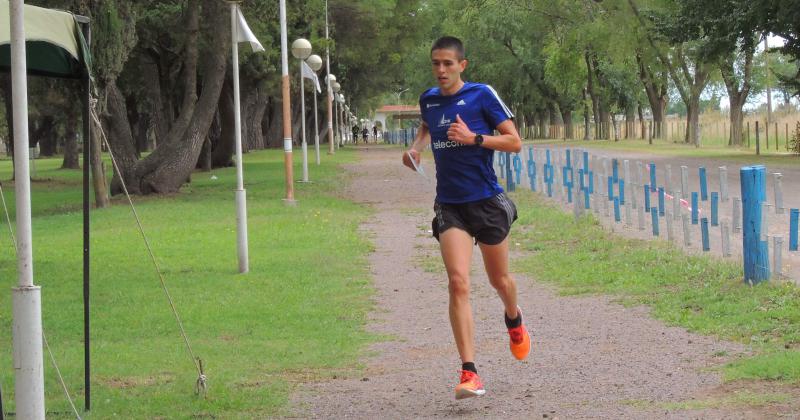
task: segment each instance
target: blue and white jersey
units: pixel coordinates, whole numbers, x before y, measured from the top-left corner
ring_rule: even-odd
[[[422,94],[419,101],[423,121],[427,124],[431,137],[431,145],[436,167],[437,189],[437,202],[454,204],[472,202],[492,197],[504,191],[497,181],[492,162],[494,151],[477,145],[464,145],[448,139],[447,132],[451,124],[455,122],[457,114],[465,122],[471,131],[477,134],[490,135],[500,123],[513,118],[511,111],[503,102],[491,86],[478,83],[465,82],[464,86],[455,94],[450,96],[443,96],[438,87],[429,89]]]

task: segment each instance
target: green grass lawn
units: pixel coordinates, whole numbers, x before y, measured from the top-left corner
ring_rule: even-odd
[[[322,166],[310,165],[311,184],[296,184],[297,206],[284,205],[283,151],[254,152],[245,156],[245,181],[248,197],[250,274],[238,275],[234,198],[235,174],[233,167],[208,173],[197,172],[180,194],[167,197],[133,198],[197,357],[202,358],[210,386],[206,400],[193,395],[197,376],[128,206],[118,199],[112,208],[92,211],[92,412],[86,418],[238,418],[267,417],[285,412],[290,392],[299,381],[344,374],[357,367],[365,345],[377,339],[363,330],[372,292],[365,258],[372,246],[356,228],[370,210],[336,196],[347,179],[339,164],[355,160],[355,152],[343,149],[333,156],[324,156]],[[82,278],[80,171],[59,170],[60,159],[44,159],[36,161],[36,178],[32,185],[34,271],[35,283],[42,286],[44,328],[77,406],[83,406]],[[5,411],[14,411],[11,336],[11,290],[17,280],[14,249],[5,225],[0,233],[0,302],[0,371]],[[49,361],[45,360],[47,411],[70,412]],[[7,180],[3,184],[6,199],[13,213],[13,187]],[[10,179],[10,161],[1,161],[0,179]],[[300,174],[299,156],[295,156],[295,175]]]
[[[646,304],[653,308],[653,315],[669,324],[684,327],[691,331],[748,344],[758,353],[755,357],[739,359],[724,368],[726,379],[767,379],[800,383],[800,288],[787,284],[764,283],[753,288],[743,283],[741,266],[703,256],[688,256],[680,249],[663,241],[647,241],[628,239],[606,231],[593,217],[586,217],[575,223],[573,215],[565,213],[539,196],[524,191],[513,194],[519,210],[519,225],[514,232],[515,238],[530,255],[514,260],[515,269],[541,280],[556,283],[564,294],[611,294],[625,304]]]
[[[550,139],[546,140],[528,140],[525,144],[543,144],[566,145],[573,147],[589,147],[598,149],[619,150],[628,152],[645,153],[661,156],[689,157],[728,160],[745,164],[756,162],[763,164],[800,167],[800,156],[786,152],[782,147],[780,151],[762,149],[761,155],[757,156],[754,149],[729,147],[718,144],[703,145],[699,148],[683,143],[677,143],[665,140],[654,139],[652,145],[646,140],[621,140],[616,142],[612,140],[567,140]]]

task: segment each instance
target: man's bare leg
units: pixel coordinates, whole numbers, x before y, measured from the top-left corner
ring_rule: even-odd
[[[508,237],[499,244],[495,245],[489,245],[478,242],[482,254],[485,268],[491,284],[496,290],[504,305],[506,314],[511,319],[515,319],[518,315],[516,283],[509,273]]]
[[[473,242],[472,237],[466,232],[457,228],[451,228],[439,234],[441,254],[446,268],[448,279],[449,301],[449,313],[452,330],[461,359],[463,363],[474,362],[474,327],[469,296],[469,279]]]

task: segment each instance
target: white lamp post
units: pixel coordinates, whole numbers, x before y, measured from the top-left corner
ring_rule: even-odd
[[[318,118],[317,115],[318,114],[317,107],[317,92],[314,88],[314,112],[315,134],[315,146],[316,162],[318,166],[320,163],[319,136]],[[306,62],[313,71],[316,72],[320,70],[322,66],[322,58],[315,54],[310,56],[306,60]]]
[[[334,101],[334,113],[336,117],[335,123],[338,128],[339,138],[337,142],[337,149],[341,144],[341,125],[339,121],[338,112],[338,94],[333,97],[337,100]],[[331,86],[334,93],[338,93],[341,87],[339,83],[335,81],[335,77],[332,76],[330,80]],[[338,130],[333,130],[336,132]]]
[[[300,75],[301,129],[302,159],[302,182],[308,182],[308,171],[307,148],[305,122],[304,80],[302,69],[303,61],[310,56],[312,49],[310,42],[305,39],[301,38],[294,41],[291,48],[292,55],[299,60],[300,66]]]
[[[336,81],[335,75],[329,73],[325,78],[325,80],[328,92],[328,125],[329,141],[330,147],[329,154],[334,154],[335,134],[333,124],[333,107],[336,105],[333,101],[333,85]],[[329,71],[329,58],[328,60],[328,73]]]
[[[284,155],[284,166],[286,189],[285,201],[290,204],[295,203],[294,195],[293,176],[292,140],[291,125],[290,83],[288,72],[288,62],[286,4],[285,0],[280,0],[279,3],[281,51],[282,87],[283,137]]]

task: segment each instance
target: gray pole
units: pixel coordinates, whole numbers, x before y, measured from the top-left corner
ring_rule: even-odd
[[[239,81],[237,15],[238,6],[236,2],[230,2],[231,18],[232,48],[233,84],[235,119],[235,141],[237,186],[235,192],[235,196],[237,220],[237,245],[239,269],[239,273],[247,273],[249,269],[247,226],[246,193],[243,184],[243,171],[241,135],[240,94]]]
[[[316,164],[320,166],[320,158],[319,137],[319,133],[317,103],[317,92],[315,88],[313,93],[314,101],[314,114],[315,136],[315,150]]]
[[[11,0],[9,4],[11,39],[11,63],[12,95],[14,131],[15,180],[17,231],[18,287],[13,289],[13,321],[12,330],[15,383],[16,417],[23,419],[45,419],[42,338],[41,301],[41,287],[33,285],[33,264],[31,218],[29,156],[26,47],[25,42],[23,0]]]

